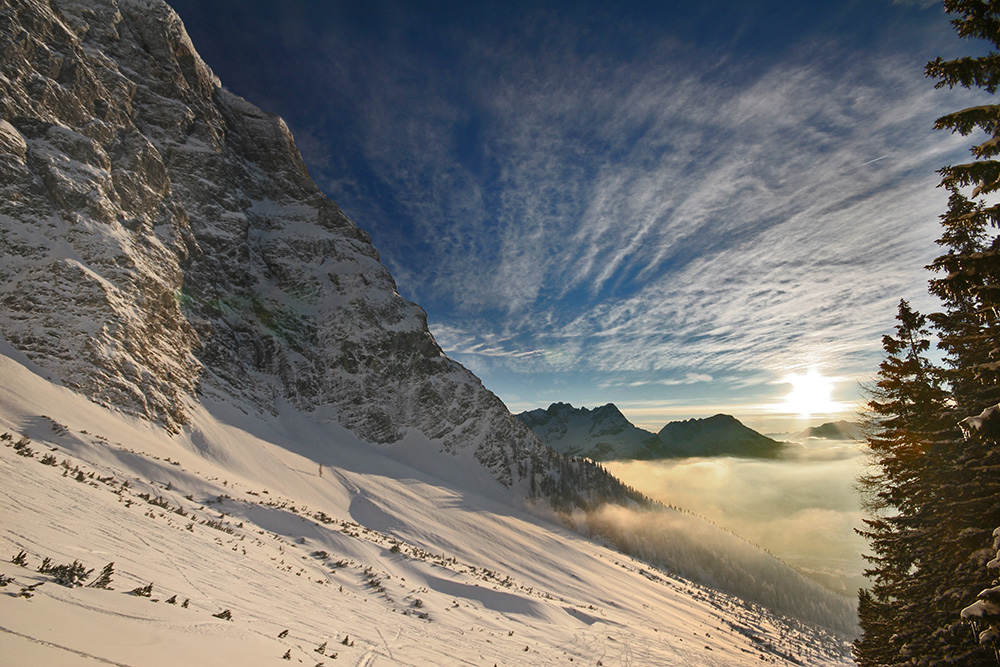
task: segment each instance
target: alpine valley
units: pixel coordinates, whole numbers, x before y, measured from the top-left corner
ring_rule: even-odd
[[[313,184],[285,123],[225,89],[196,52],[176,14],[161,0],[0,0],[0,513],[0,654],[5,665],[340,664],[359,665],[651,665],[850,664],[848,639],[855,626],[853,600],[837,596],[750,544],[688,513],[653,503],[588,459],[571,458],[548,447],[469,371],[445,355],[428,330],[423,310],[400,297],[368,236]]]

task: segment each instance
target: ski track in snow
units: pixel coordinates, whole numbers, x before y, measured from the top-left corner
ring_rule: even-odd
[[[41,646],[58,649],[78,656],[104,664],[114,665],[118,667],[131,667],[125,664],[106,659],[99,656],[89,654],[83,651],[44,640],[0,626],[0,632],[7,633]]]

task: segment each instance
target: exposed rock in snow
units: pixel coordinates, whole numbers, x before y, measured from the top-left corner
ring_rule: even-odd
[[[423,310],[402,298],[366,235],[312,183],[285,123],[225,89],[195,51],[175,13],[163,1],[138,0],[60,1],[51,3],[14,2],[0,9],[0,116],[0,191],[0,333],[51,375],[102,404],[156,420],[176,431],[185,423],[198,394],[229,396],[251,409],[274,413],[277,400],[286,400],[305,411],[319,410],[373,443],[395,443],[411,428],[442,441],[447,450],[470,447],[504,484],[512,484],[532,460],[551,456],[470,371],[444,356],[428,330]]]

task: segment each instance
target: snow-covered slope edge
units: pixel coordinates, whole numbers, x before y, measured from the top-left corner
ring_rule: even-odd
[[[172,437],[148,422],[112,412],[44,379],[10,351],[0,358],[0,436],[11,434],[0,446],[0,576],[11,579],[0,591],[0,644],[7,664],[86,665],[95,661],[123,665],[227,664],[277,665],[285,654],[307,664],[459,665],[654,664],[658,665],[849,664],[847,645],[836,637],[650,567],[524,513],[505,502],[506,490],[473,461],[457,456],[435,476],[411,466],[438,445],[412,433],[388,450],[363,442],[347,430],[318,423],[293,408],[263,420],[222,405],[194,409],[185,433]],[[77,562],[94,571],[84,584],[93,582],[106,564],[113,563],[112,590],[57,585],[50,574],[36,572],[45,557],[55,566]],[[151,597],[128,594],[152,583]],[[23,550],[26,567],[9,562]],[[228,610],[231,620],[213,617]]]

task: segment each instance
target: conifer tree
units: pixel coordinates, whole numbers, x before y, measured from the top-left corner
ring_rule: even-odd
[[[992,530],[1000,521],[1000,419],[994,409],[1000,402],[1000,236],[1000,202],[1000,105],[984,104],[954,112],[938,119],[935,127],[968,136],[977,133],[978,143],[971,148],[974,161],[941,169],[942,184],[951,191],[948,211],[942,218],[944,233],[938,242],[946,251],[929,267],[939,273],[929,286],[945,307],[942,313],[933,316],[946,356],[953,413],[963,423],[964,437],[951,445],[938,487],[943,533],[930,547],[929,559],[935,559],[941,571],[934,598],[959,609],[991,582],[985,567]],[[993,96],[1000,83],[1000,1],[945,0],[945,9],[957,17],[951,22],[961,37],[985,40],[993,49],[985,56],[933,61],[927,65],[927,75],[938,79],[937,86],[978,88]],[[970,641],[970,633],[942,611],[931,630],[943,661],[985,665],[986,652]],[[969,199],[963,195],[960,188],[972,188]]]
[[[924,573],[920,568],[920,554],[924,541],[933,530],[935,518],[933,490],[937,460],[936,444],[945,437],[944,406],[948,397],[940,382],[940,372],[925,358],[930,346],[927,318],[913,310],[904,299],[898,306],[896,333],[882,337],[886,355],[874,386],[869,389],[868,440],[873,459],[870,472],[858,481],[871,517],[861,534],[866,537],[873,553],[866,557],[871,566],[865,573],[872,583],[871,588],[860,592],[858,612],[862,635],[854,645],[855,658],[860,666],[903,664],[895,659],[909,651],[922,614],[919,598]]]
[[[88,587],[106,589],[110,589],[110,585],[114,571],[113,567],[114,563],[110,562],[104,567],[99,575]]]
[[[929,290],[940,299],[943,311],[930,316],[947,364],[936,386],[947,388],[947,397],[928,407],[926,424],[901,410],[908,406],[903,394],[922,390],[920,384],[887,385],[884,381],[905,370],[896,348],[886,342],[887,363],[881,367],[879,384],[871,405],[879,427],[870,441],[876,460],[875,472],[860,484],[872,502],[873,516],[864,532],[872,547],[871,589],[858,596],[862,635],[854,650],[860,665],[980,666],[992,662],[992,651],[980,646],[974,633],[960,621],[959,614],[991,580],[984,565],[989,558],[990,531],[1000,523],[1000,329],[1000,202],[1000,106],[986,103],[940,117],[935,126],[964,136],[985,133],[972,149],[973,161],[941,168],[942,184],[950,193],[948,210],[942,217],[941,255],[928,268],[935,272]],[[943,0],[959,37],[985,40],[994,49],[987,55],[929,62],[925,74],[938,80],[936,86],[978,88],[992,96],[1000,85],[1000,0]],[[919,406],[917,392],[908,399]]]

